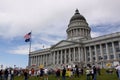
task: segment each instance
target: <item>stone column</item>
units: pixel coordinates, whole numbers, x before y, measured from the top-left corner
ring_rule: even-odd
[[[66,65],[66,48],[65,50],[64,56],[65,62]]]
[[[77,29],[77,36],[79,36],[79,29]]]
[[[43,65],[43,55],[41,55],[41,65]]]
[[[35,56],[33,56],[33,64],[35,64]]]
[[[48,58],[48,54],[46,54],[46,67],[48,64],[47,60]]]
[[[45,57],[45,53],[43,56],[43,63],[45,66],[45,59],[46,61]]]
[[[42,63],[42,56],[40,54],[40,66]]]
[[[83,29],[81,29],[81,36],[83,36]]]
[[[74,37],[76,34],[76,32],[74,28]]]
[[[119,49],[120,51],[120,40],[118,40]]]
[[[74,29],[72,29],[72,34],[73,32],[72,36],[74,36]]]
[[[57,51],[57,64],[59,64],[59,51]]]
[[[87,28],[86,30],[86,37],[87,35]]]
[[[85,34],[85,29],[83,29],[83,37]]]
[[[31,55],[31,64],[32,66],[33,57]]]
[[[53,53],[53,63],[55,66],[55,50]]]
[[[42,63],[42,55],[40,55],[40,66]]]
[[[38,65],[38,56],[36,54],[36,65]]]
[[[33,55],[32,57],[32,64],[30,65],[33,65],[34,59]]]
[[[35,66],[36,64],[36,54],[34,58],[35,59],[34,62]]]
[[[78,60],[80,63],[81,59],[80,61],[81,57],[80,55],[81,51],[80,53],[80,47],[78,47]]]
[[[96,45],[94,45],[95,55],[96,60],[94,61],[98,62],[98,55],[96,47]]]
[[[43,65],[43,64],[42,61],[43,63],[42,58],[43,56],[41,54],[41,65]]]
[[[39,65],[39,55],[37,55],[38,57],[38,67]]]
[[[102,43],[101,45],[100,43],[100,54],[102,58],[104,58],[103,53]]]
[[[38,57],[38,67],[39,65],[40,61],[39,63],[40,59],[39,61],[39,54]]]
[[[43,61],[45,62],[43,62],[46,67],[46,54],[44,54]]]
[[[72,32],[72,38],[73,36],[73,30],[71,30]]]
[[[120,52],[120,37],[118,41],[119,50]],[[119,59],[118,54],[115,55],[117,55],[117,59]]]
[[[107,58],[107,60],[111,59],[109,57],[108,47],[108,44],[106,42],[105,46],[106,44],[106,48]]]
[[[44,60],[43,58],[44,62],[43,61],[44,65],[45,67],[46,65],[46,54],[44,54]]]
[[[74,29],[74,36],[76,36],[76,29]]]
[[[80,36],[80,28],[78,28],[78,36]]]
[[[87,28],[86,35],[87,37],[88,35],[88,30]]]
[[[39,62],[40,60],[39,67],[41,64],[41,55],[39,55]]]
[[[70,31],[70,37],[72,37],[72,31]]]
[[[84,29],[84,36],[86,36],[86,29]]]
[[[89,50],[90,56],[90,62],[92,62],[93,61],[92,56],[91,50],[91,46],[89,46]]]
[[[49,66],[50,63],[50,53],[48,53],[47,58],[47,62]]]
[[[34,63],[36,66],[36,55],[34,58]]]
[[[84,46],[85,56],[85,64],[87,64],[87,59],[86,48]]]
[[[83,30],[83,37],[85,35],[84,28]]]
[[[38,64],[38,60],[37,62],[38,59],[36,54],[36,67]]]
[[[51,66],[52,62],[52,53],[50,52],[49,56],[49,60],[48,61]]]
[[[118,59],[116,57],[116,55],[115,46],[113,42],[112,41],[112,46],[113,50],[114,60]]]
[[[73,48],[73,63],[75,60],[75,48]]]
[[[44,57],[45,63],[44,61],[45,65],[47,64],[46,59],[47,55],[45,53],[45,59]]]
[[[77,29],[75,29],[76,35],[77,36],[78,32],[77,34]]]
[[[119,48],[120,50],[120,41],[118,41]]]
[[[63,64],[62,61],[62,54],[63,54],[61,49],[60,53],[61,51],[61,64]]]
[[[40,54],[40,58],[39,61],[40,59],[40,64],[38,65],[41,65],[41,56]]]
[[[36,56],[34,56],[34,64],[36,64]]]
[[[87,29],[85,29],[85,36],[87,36]]]
[[[84,61],[83,50],[82,46],[81,49],[81,61]]]
[[[34,63],[34,55],[31,57],[33,57],[32,66]]]
[[[102,44],[100,44],[100,51],[101,59],[100,57],[101,63],[101,68],[103,68],[104,62],[104,58],[103,51]]]
[[[81,37],[81,28],[79,30],[80,32],[79,33]]]
[[[40,54],[39,56],[39,66],[40,64]]]
[[[71,49],[69,47],[69,63],[71,63]]]
[[[37,62],[36,64],[37,60],[36,55],[35,56],[35,65],[37,65]]]

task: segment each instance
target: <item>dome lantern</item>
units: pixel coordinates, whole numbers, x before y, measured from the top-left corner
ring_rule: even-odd
[[[75,13],[70,20],[70,22],[77,20],[82,20],[86,21],[86,19],[84,18],[85,17],[80,14],[78,8],[77,10],[76,8]]]

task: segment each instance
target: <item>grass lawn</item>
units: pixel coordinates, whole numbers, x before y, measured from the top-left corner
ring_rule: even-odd
[[[113,72],[115,73],[109,74],[108,74],[104,71],[106,70],[101,70],[101,75],[99,75],[97,76],[97,80],[117,80],[117,77],[115,71]],[[73,77],[75,78],[72,78],[67,77],[67,79],[65,80],[86,80],[86,75],[84,75],[86,74],[82,75],[78,78]],[[39,78],[41,77],[29,77],[29,80],[43,80]],[[56,80],[58,79],[54,76],[56,75],[50,75],[49,78],[49,80]],[[18,76],[20,77],[15,77],[15,80],[24,80],[23,76]],[[62,80],[61,78],[60,80]],[[91,78],[91,80],[92,80],[92,79]]]

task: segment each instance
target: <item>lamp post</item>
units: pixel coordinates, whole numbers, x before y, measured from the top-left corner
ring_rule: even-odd
[[[99,58],[101,59],[102,69],[103,67],[103,57]]]

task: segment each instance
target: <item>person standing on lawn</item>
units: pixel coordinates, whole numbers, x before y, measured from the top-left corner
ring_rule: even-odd
[[[116,68],[118,77],[118,80],[120,80],[120,66],[119,64]]]
[[[60,69],[57,69],[56,74],[57,80],[60,80]]]
[[[44,77],[45,75],[44,80],[48,80],[48,69],[46,67],[44,70]]]
[[[66,80],[66,68],[64,67],[62,71],[62,80]]]
[[[93,66],[93,80],[96,80],[97,75],[97,71],[96,66]]]
[[[4,80],[8,80],[8,76],[9,72],[8,74],[8,69],[5,69],[4,74]]]
[[[44,78],[44,69],[42,68],[40,68],[40,80],[43,80]]]
[[[26,69],[24,72],[24,80],[28,80],[28,73]]]
[[[87,67],[86,72],[86,80],[90,80],[90,74],[91,76],[90,72],[90,69],[91,68]]]

